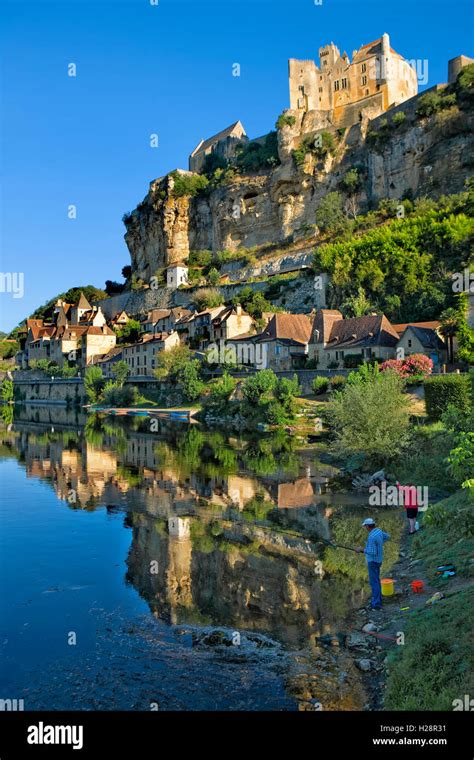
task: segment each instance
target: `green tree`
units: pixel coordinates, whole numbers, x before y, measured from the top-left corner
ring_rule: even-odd
[[[275,390],[277,383],[277,377],[273,371],[273,370],[268,369],[259,371],[245,380],[242,390],[245,398],[250,404],[257,404],[268,397]]]
[[[174,376],[178,375],[191,360],[192,353],[188,347],[184,345],[178,345],[167,351],[159,352],[156,358],[156,368],[154,372],[155,376],[161,380],[165,380]]]
[[[374,307],[367,297],[363,288],[359,287],[356,294],[349,297],[341,306],[341,310],[345,318],[356,317],[360,317],[371,313],[374,309]]]
[[[140,333],[140,322],[131,318],[123,327],[115,329],[117,339],[119,343],[133,343],[137,341]]]
[[[220,277],[219,271],[214,267],[212,267],[209,271],[207,276],[208,282],[209,280],[210,285],[215,286],[219,283]]]
[[[200,378],[201,370],[201,364],[199,360],[195,359],[187,363],[177,377],[178,384],[187,400],[194,401],[201,395],[204,389],[204,384]]]
[[[105,380],[103,374],[102,369],[96,365],[92,365],[86,369],[84,377],[84,384],[88,400],[92,403],[97,403],[99,400],[105,384]]]
[[[341,232],[347,229],[347,218],[344,213],[343,206],[343,200],[341,194],[336,191],[332,191],[322,198],[316,211],[315,219],[317,227],[323,232]]]
[[[122,387],[130,372],[128,364],[122,360],[118,360],[115,364],[112,370],[112,373],[115,379],[116,383],[118,387]]]
[[[403,391],[403,381],[393,372],[388,371],[383,373],[377,373],[362,382],[348,382],[340,392],[336,392],[330,406],[330,422],[335,435],[335,448],[341,456],[351,456],[375,465],[384,464],[396,457],[408,443],[410,403]]]
[[[4,378],[1,384],[0,389],[0,393],[1,399],[5,402],[9,402],[13,400],[14,396],[14,392],[13,381],[7,378]]]
[[[462,316],[456,308],[452,307],[442,312],[440,319],[441,324],[440,331],[447,340],[448,342],[448,361],[453,364],[454,360],[454,339],[460,329],[462,320]]]

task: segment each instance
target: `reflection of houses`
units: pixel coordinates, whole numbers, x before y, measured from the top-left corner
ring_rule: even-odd
[[[293,482],[279,483],[277,487],[277,504],[279,508],[301,508],[311,506],[314,501],[314,490],[311,481],[307,478],[301,478]]]

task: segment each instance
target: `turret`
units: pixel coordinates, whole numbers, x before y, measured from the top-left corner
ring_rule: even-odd
[[[387,81],[389,72],[390,48],[390,39],[388,33],[383,33],[381,40],[380,69],[379,74],[379,80]]]

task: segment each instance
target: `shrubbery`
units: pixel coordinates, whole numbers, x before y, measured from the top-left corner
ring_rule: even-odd
[[[335,439],[335,448],[339,455],[352,457],[363,463],[374,465],[384,464],[396,457],[408,443],[409,409],[409,401],[403,390],[403,381],[392,372],[380,373],[377,366],[363,365],[358,372],[351,373],[342,391],[335,394],[329,410],[329,420]]]
[[[470,392],[470,383],[467,375],[455,374],[449,374],[430,377],[425,380],[424,385],[426,410],[428,417],[434,420],[439,420],[450,404],[453,405],[464,414],[468,414],[472,404]]]
[[[170,194],[174,197],[194,196],[206,189],[210,180],[204,175],[192,174],[181,174],[178,172],[173,172],[169,175],[172,177],[174,184]]]
[[[207,308],[213,308],[224,304],[224,299],[220,291],[215,288],[204,288],[197,290],[193,297],[193,302],[197,310],[201,311]]]
[[[266,137],[263,145],[259,142],[251,141],[240,147],[237,152],[235,158],[232,162],[239,171],[246,174],[253,173],[276,166],[280,163],[278,155],[277,132],[270,132]]]
[[[324,232],[345,234],[345,238],[335,243],[325,243],[315,250],[314,268],[316,272],[325,272],[330,275],[329,308],[339,307],[363,290],[369,303],[373,304],[377,310],[407,321],[420,321],[438,318],[440,313],[455,301],[450,273],[462,272],[468,259],[474,227],[474,219],[463,212],[472,213],[471,205],[474,201],[474,193],[470,191],[450,198],[441,199],[434,209],[397,219],[357,236],[349,232],[356,224],[345,217],[340,193],[330,193],[322,200],[316,214],[316,224]],[[466,356],[469,351],[469,336],[466,336]]]
[[[312,389],[315,395],[323,394],[327,392],[329,385],[329,381],[327,377],[318,376],[313,379],[312,384]]]
[[[402,359],[393,359],[383,362],[380,366],[381,371],[385,371],[389,370],[394,371],[397,375],[403,379],[414,377],[423,378],[427,377],[432,373],[433,365],[433,361],[428,357],[423,354],[414,354]]]

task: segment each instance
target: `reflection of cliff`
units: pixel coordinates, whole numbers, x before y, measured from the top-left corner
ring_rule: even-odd
[[[163,521],[134,514],[132,543],[127,562],[128,567],[127,578],[149,604],[156,617],[172,623],[216,623],[239,629],[269,632],[286,641],[305,640],[310,635],[333,631],[352,604],[355,588],[349,579],[336,588],[330,578],[326,579],[317,566],[317,556],[307,549],[303,539],[293,541],[271,531],[267,542],[261,529],[256,528],[253,542],[248,540],[253,530],[251,525],[243,525],[240,531],[238,524],[232,526],[234,540],[230,542],[221,535],[212,538],[212,528],[206,532],[199,517],[186,518],[182,523],[191,522],[191,533],[181,537],[169,534],[170,527]],[[345,597],[334,604],[334,594]]]

